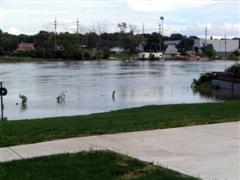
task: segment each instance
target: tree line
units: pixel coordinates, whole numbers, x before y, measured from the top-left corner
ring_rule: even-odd
[[[110,49],[113,47],[120,47],[125,49],[125,53],[131,55],[137,53],[139,49],[136,47],[140,47],[144,48],[144,51],[155,52],[159,51],[160,49],[164,50],[167,48],[163,41],[172,40],[178,40],[181,42],[176,46],[181,54],[184,54],[188,51],[192,50],[193,45],[195,39],[199,38],[195,36],[187,36],[180,34],[173,34],[169,36],[165,36],[163,37],[157,32],[141,34],[136,34],[132,31],[128,32],[125,31],[127,25],[123,24],[119,24],[120,32],[109,33],[103,32],[104,33],[88,32],[84,34],[64,32],[55,34],[54,32],[41,31],[34,35],[12,35],[8,33],[0,31],[0,56],[16,56],[37,58],[60,59],[74,59],[78,60],[87,59],[107,59],[110,55]],[[26,43],[34,43],[34,50],[28,51],[16,51],[18,45],[23,42]]]

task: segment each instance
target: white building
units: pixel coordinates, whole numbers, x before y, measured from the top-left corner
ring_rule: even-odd
[[[240,41],[238,40],[232,40],[226,39],[228,40],[223,39],[223,40],[210,39],[205,41],[204,39],[197,39],[195,40],[194,41],[194,49],[197,53],[201,53],[201,49],[205,43],[208,44],[212,44],[217,54],[218,55],[220,56],[229,55],[236,50],[240,48]]]
[[[123,53],[124,52],[124,48],[118,47],[114,47],[110,49],[110,53],[119,54]]]
[[[163,59],[163,53],[161,52],[140,52],[142,53],[138,53],[138,59],[147,60],[156,59],[154,60],[159,59]]]
[[[173,59],[176,55],[180,54],[179,53],[176,46],[182,41],[165,41],[164,44],[167,45],[167,48],[164,54],[165,58],[168,59]]]
[[[176,46],[182,41],[178,40],[170,40],[168,41],[164,41],[164,44],[168,46],[169,45],[175,45]]]

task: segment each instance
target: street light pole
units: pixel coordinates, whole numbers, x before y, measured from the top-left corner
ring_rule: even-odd
[[[7,89],[2,86],[2,84],[4,83],[0,82],[0,101],[1,115],[1,121],[5,120],[4,119],[3,114],[4,107],[3,100],[3,96],[6,96],[7,94]]]
[[[54,24],[54,49],[56,52],[57,48],[57,20],[55,17]]]
[[[0,96],[1,102],[1,121],[5,120],[4,119],[3,114],[4,107],[3,100],[3,95]],[[4,88],[2,86],[2,82],[0,82],[0,89]]]
[[[162,39],[161,34],[162,28],[161,27],[161,23],[159,23],[159,50],[161,53],[162,49]]]
[[[161,15],[160,19],[162,22],[162,26],[161,26],[162,28],[161,33],[162,31],[161,37],[162,35],[161,39],[162,39],[161,43],[163,43],[163,33],[164,29],[163,25],[164,17],[162,16]],[[161,44],[161,52],[163,52],[163,46]]]

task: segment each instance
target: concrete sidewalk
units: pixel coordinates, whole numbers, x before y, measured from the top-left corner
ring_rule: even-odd
[[[64,153],[73,153],[83,151],[87,151],[91,149],[96,150],[109,150],[136,158],[143,161],[152,162],[157,165],[159,165],[193,176],[211,180],[219,179],[236,180],[240,180],[240,122],[236,122],[232,123],[227,123],[210,125],[158,130],[137,132],[108,135],[85,137],[60,140],[26,145],[16,146],[4,148],[0,148],[0,162],[50,155]]]

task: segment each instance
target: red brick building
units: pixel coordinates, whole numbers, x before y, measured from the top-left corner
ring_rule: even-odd
[[[34,44],[32,43],[20,43],[18,46],[17,51],[30,51],[35,49],[34,46]]]

